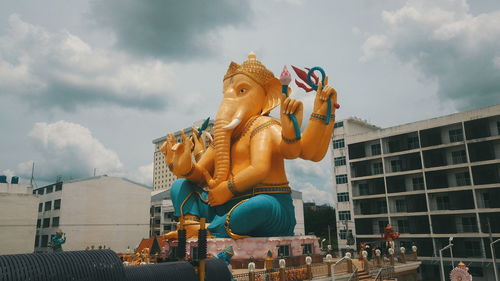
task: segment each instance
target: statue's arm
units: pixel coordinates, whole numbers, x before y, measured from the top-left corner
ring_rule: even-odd
[[[185,178],[202,186],[204,186],[208,182],[209,178],[207,179],[213,171],[214,165],[215,152],[213,147],[209,146],[203,154],[198,162],[193,163],[193,170],[192,174]]]

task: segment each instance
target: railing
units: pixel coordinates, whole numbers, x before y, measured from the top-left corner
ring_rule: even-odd
[[[354,271],[349,278],[348,281],[359,281],[358,276],[358,269],[355,269]]]
[[[395,276],[395,271],[393,266],[389,266],[391,267],[386,267],[380,268],[376,276],[375,277],[375,281],[380,281],[384,280],[393,279],[397,276]]]

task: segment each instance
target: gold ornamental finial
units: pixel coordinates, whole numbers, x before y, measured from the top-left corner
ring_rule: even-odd
[[[254,52],[250,52],[248,55],[248,59],[256,59],[256,54]]]

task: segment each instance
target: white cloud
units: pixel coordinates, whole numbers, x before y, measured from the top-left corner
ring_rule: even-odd
[[[470,12],[467,1],[463,0],[433,1],[429,0],[413,0],[407,2],[405,6],[394,11],[386,11],[382,12],[382,18],[387,26],[383,34],[375,34],[368,37],[362,47],[363,55],[360,59],[364,61],[377,57],[383,57],[389,54],[403,63],[413,66],[422,76],[438,83],[438,95],[444,102],[451,101],[456,105],[459,110],[463,110],[500,103],[500,69],[497,64],[498,44],[500,40],[500,11],[496,11],[475,15]]]
[[[0,95],[10,94],[19,97],[37,107],[50,108],[57,107],[67,110],[71,110],[75,107],[102,103],[134,108],[157,110],[164,108],[168,101],[175,97],[167,91],[172,90],[171,81],[175,81],[172,69],[160,60],[150,59],[138,59],[119,51],[111,51],[94,48],[77,36],[66,31],[52,33],[40,27],[25,22],[17,15],[11,15],[8,21],[9,25],[6,33],[0,37]]]
[[[100,141],[93,137],[89,129],[81,125],[64,121],[59,121],[54,123],[36,123],[29,134],[35,141],[34,147],[40,155],[40,161],[36,161],[36,176],[38,180],[45,181],[55,181],[59,175],[66,180],[71,179],[75,179],[92,176],[94,167],[101,174],[110,174],[118,172],[123,169],[123,165],[118,156],[114,151],[104,146]],[[20,174],[26,178],[30,176],[33,159],[19,164],[17,170]]]
[[[494,66],[498,69],[500,69],[500,56],[496,56],[493,60],[493,62]]]
[[[321,190],[314,185],[310,183],[304,183],[299,189],[302,193],[304,202],[314,202],[319,205],[323,204],[327,204],[332,205],[333,201],[332,192],[330,191]]]
[[[143,166],[139,166],[137,170],[127,174],[127,175],[124,176],[127,177],[133,180],[146,185],[151,186],[152,186],[153,168],[154,168],[153,163],[152,161],[151,163]]]

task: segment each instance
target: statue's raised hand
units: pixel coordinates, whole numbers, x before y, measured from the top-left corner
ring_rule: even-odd
[[[293,114],[296,118],[300,129],[302,123],[303,113],[303,103],[296,99],[289,97],[283,97],[281,104],[280,113],[282,129],[282,136],[287,139],[294,140],[296,136],[294,125],[292,120],[289,114]]]
[[[329,85],[328,84],[328,76],[326,76],[324,80],[324,87],[322,82],[319,82],[318,85],[317,91],[314,103],[313,112],[314,113],[322,115],[326,115],[328,106],[327,100],[330,98],[332,99],[331,105],[334,107],[337,101],[337,94],[334,88]],[[333,113],[333,108],[332,110]]]
[[[181,141],[179,144],[175,139],[174,134],[169,134],[166,141],[165,141],[160,149],[165,155],[165,161],[170,171],[178,177],[185,177],[190,172],[193,167],[191,152],[193,147],[193,143],[181,130]]]

